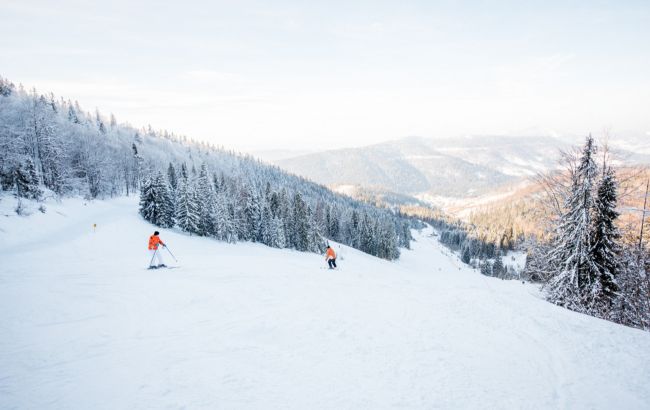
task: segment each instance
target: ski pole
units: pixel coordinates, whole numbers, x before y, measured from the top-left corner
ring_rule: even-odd
[[[168,251],[172,257],[177,263],[178,261],[166,245],[163,245],[166,250],[168,250]]]

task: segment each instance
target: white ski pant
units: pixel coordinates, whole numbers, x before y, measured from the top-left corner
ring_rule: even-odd
[[[154,266],[164,264],[163,258],[162,255],[162,249],[160,246],[159,248],[156,252],[156,250],[148,250],[149,254],[150,263]],[[154,256],[155,253],[155,258]],[[157,259],[157,264],[156,262]]]

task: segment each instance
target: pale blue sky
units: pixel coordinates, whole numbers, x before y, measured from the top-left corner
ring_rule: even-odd
[[[254,1],[70,1],[0,0],[0,76],[79,101],[84,107],[114,113],[120,121],[166,129],[238,149],[273,148],[316,149],[367,144],[410,135],[433,137],[471,134],[596,133],[605,128],[616,134],[643,134],[650,131],[650,1],[417,1],[324,1],[320,2]]]

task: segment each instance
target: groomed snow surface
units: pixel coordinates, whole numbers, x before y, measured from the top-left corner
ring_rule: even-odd
[[[30,217],[11,216],[14,198],[0,198],[0,409],[290,409],[477,408],[646,409],[650,407],[650,334],[564,310],[542,300],[536,286],[484,277],[463,265],[423,231],[411,251],[404,251],[400,262],[385,262],[347,248],[340,248],[340,271],[326,270],[322,256],[243,243],[232,245],[162,229],[161,236],[178,258],[181,269],[148,270],[147,241],[154,228],[139,218],[135,197],[86,204],[81,199],[47,204],[47,213],[34,212]]]

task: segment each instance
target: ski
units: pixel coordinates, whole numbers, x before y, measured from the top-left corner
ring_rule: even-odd
[[[146,268],[146,270],[150,270],[165,269],[176,269],[181,267],[179,266],[169,266],[161,267],[154,266]]]

